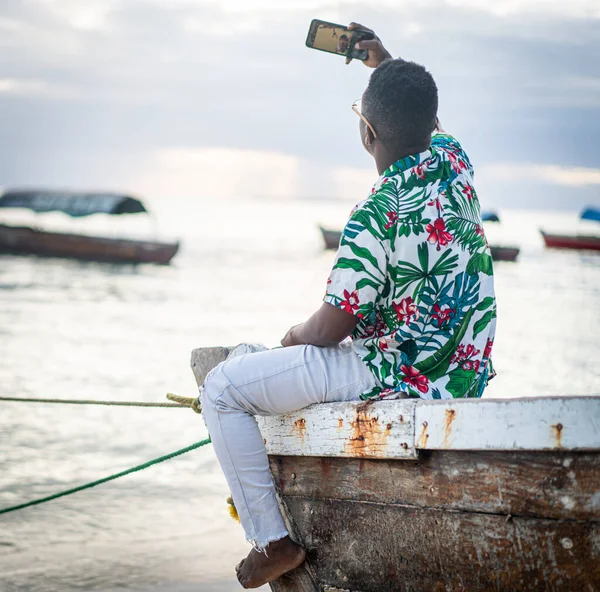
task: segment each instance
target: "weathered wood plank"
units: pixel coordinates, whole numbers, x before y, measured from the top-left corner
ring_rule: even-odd
[[[420,402],[417,406],[415,415],[416,447],[420,449],[487,450],[600,450],[600,396],[590,397],[537,397],[513,399],[492,399]]]
[[[321,592],[321,587],[309,560],[307,560],[300,566],[294,570],[285,574],[269,584],[272,592]],[[301,542],[301,537],[297,527],[289,511],[285,502],[278,492],[278,501],[286,528],[290,534],[291,538],[297,542]]]
[[[290,497],[286,502],[302,534],[311,562],[322,584],[361,592],[488,591],[552,590],[557,592],[594,591],[600,581],[600,524],[592,522],[564,521],[524,518],[507,519],[503,516],[414,508],[395,505]]]
[[[434,451],[423,454],[418,462],[398,462],[390,460],[372,460],[270,456],[270,467],[275,481],[285,499],[294,496],[401,504],[413,506],[509,515],[561,519],[600,520],[600,458],[596,453],[576,452],[506,452]]]
[[[414,445],[414,428],[413,419],[416,400],[407,400],[359,403],[353,402],[314,405],[293,413],[274,417],[256,417],[264,439],[268,454],[332,457],[381,458],[413,459],[417,457]]]
[[[191,354],[191,367],[198,386],[200,387],[203,383],[207,374],[220,363],[226,359],[232,348],[230,347],[205,347],[194,349]]]

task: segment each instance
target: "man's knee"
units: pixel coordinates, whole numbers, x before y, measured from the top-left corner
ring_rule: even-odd
[[[201,389],[201,402],[203,407],[209,406],[217,410],[233,407],[233,400],[231,396],[223,396],[230,395],[235,389],[228,377],[224,367],[228,364],[227,360],[217,365],[206,377],[203,385]]]

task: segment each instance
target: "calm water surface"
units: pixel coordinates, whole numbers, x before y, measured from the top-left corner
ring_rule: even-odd
[[[0,391],[2,395],[160,401],[167,391],[190,396],[197,392],[188,364],[192,347],[253,341],[276,345],[290,325],[300,322],[319,305],[334,254],[322,251],[317,222],[340,226],[352,204],[239,200],[213,204],[170,201],[157,203],[162,230],[181,237],[185,245],[171,267],[105,265],[0,256]],[[209,446],[94,490],[0,517],[0,589],[4,591],[149,590],[224,592],[239,589],[232,568],[248,551],[241,528],[228,517],[225,499],[229,493]],[[544,250],[537,227],[573,229],[576,215],[530,212],[501,212],[502,227],[488,229],[489,241],[520,244],[522,251],[519,262],[495,264],[499,319],[495,358],[498,374],[485,395],[499,397],[600,393],[600,314],[600,255],[592,253]],[[0,507],[39,497],[107,475],[193,443],[207,436],[202,420],[190,410],[81,407],[0,403]]]

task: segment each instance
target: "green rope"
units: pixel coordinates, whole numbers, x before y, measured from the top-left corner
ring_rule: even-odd
[[[93,400],[77,399],[60,399],[38,398],[31,398],[9,397],[0,396],[0,401],[13,402],[24,402],[43,403],[66,404],[114,406],[145,407],[168,408],[180,408],[184,409],[189,407],[190,404],[158,402],[142,402],[120,401]],[[182,396],[177,399],[184,399]]]
[[[43,503],[84,490],[92,488],[96,486],[107,482],[147,468],[151,466],[165,461],[206,445],[212,441],[208,438],[182,449],[126,470],[95,481],[67,490],[42,498],[7,508],[0,509],[0,514],[7,513]]]

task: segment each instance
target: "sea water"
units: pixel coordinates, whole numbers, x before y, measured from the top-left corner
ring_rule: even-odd
[[[290,326],[302,321],[320,305],[334,253],[323,251],[317,223],[340,228],[352,204],[340,202],[257,200],[157,200],[154,205],[163,234],[181,237],[183,247],[171,266],[123,266],[0,255],[0,396],[161,401],[167,391],[191,397],[198,392],[188,363],[194,347],[256,341],[275,347]],[[108,484],[42,505],[0,516],[0,591],[130,590],[227,592],[238,589],[233,567],[248,551],[241,527],[229,517],[226,502],[229,493],[210,446]],[[499,314],[494,360],[498,374],[484,395],[495,397],[596,394],[600,392],[600,253],[545,249],[537,228],[575,230],[575,213],[500,211],[501,226],[487,226],[490,242],[520,245],[519,262],[494,264]],[[191,444],[207,436],[202,419],[190,410],[0,403],[0,508],[43,496],[99,478]],[[137,221],[70,221],[54,214],[51,223],[65,228],[92,231],[138,233]]]

